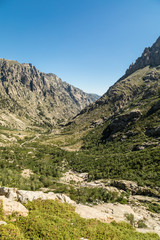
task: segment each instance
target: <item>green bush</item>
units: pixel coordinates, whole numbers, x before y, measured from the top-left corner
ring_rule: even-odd
[[[138,226],[138,228],[147,228],[147,226],[144,221],[145,220],[138,220],[137,224]]]
[[[125,216],[128,222],[133,226],[135,225],[134,215],[132,214],[130,214],[126,213]]]

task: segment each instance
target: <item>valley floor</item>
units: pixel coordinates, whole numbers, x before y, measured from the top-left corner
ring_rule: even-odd
[[[151,184],[145,185],[145,178],[143,185],[136,181],[135,176],[128,177],[124,180],[113,175],[113,179],[109,177],[104,179],[101,172],[93,173],[92,162],[89,162],[93,155],[99,169],[104,167],[100,168],[100,152],[104,154],[103,158],[109,156],[113,157],[102,149],[98,152],[91,150],[91,152],[82,149],[83,143],[84,133],[74,135],[60,133],[57,129],[56,132],[35,131],[26,131],[10,130],[5,128],[0,130],[0,180],[1,186],[5,186],[33,191],[38,190],[44,192],[50,192],[54,193],[65,194],[73,200],[71,202],[74,208],[60,205],[56,202],[46,202],[46,209],[61,208],[64,210],[64,216],[57,217],[53,214],[45,212],[45,207],[42,201],[38,201],[24,205],[29,211],[28,217],[15,217],[13,212],[9,218],[2,214],[1,221],[5,221],[8,225],[0,225],[0,233],[3,239],[13,239],[8,237],[10,232],[15,237],[14,239],[51,239],[52,229],[47,234],[45,227],[46,224],[53,225],[58,238],[54,239],[114,239],[118,240],[139,239],[159,239],[157,235],[152,234],[144,235],[138,232],[146,233],[151,232],[160,235],[160,191],[159,186],[154,186]],[[31,229],[31,221],[37,223],[36,228]],[[64,221],[66,221],[67,230],[65,232],[63,228]],[[80,215],[75,215],[73,208]],[[72,216],[69,220],[65,214]],[[7,197],[5,194],[0,193],[0,195]],[[75,171],[82,168],[81,172]],[[48,217],[47,224],[45,215]],[[36,218],[33,213],[38,214]],[[83,220],[79,217],[81,217],[87,220]],[[30,236],[33,232],[33,238]],[[94,218],[98,220],[90,220]],[[111,225],[106,224],[111,222]],[[39,230],[39,237],[37,236]],[[26,229],[22,226],[25,225]]]

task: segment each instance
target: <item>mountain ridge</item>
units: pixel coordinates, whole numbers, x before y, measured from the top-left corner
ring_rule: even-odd
[[[23,63],[21,64],[16,61],[10,60],[0,59],[0,86],[1,94],[0,92],[1,104],[1,116],[6,115],[16,115],[11,119],[4,119],[5,117],[0,119],[2,125],[7,126],[24,128],[30,125],[46,125],[50,126],[57,125],[57,123],[65,121],[78,113],[82,109],[87,105],[93,102],[99,96],[92,94],[88,94],[77,88],[63,81],[54,74],[50,73],[46,74],[41,72],[34,67],[30,62],[29,64]],[[20,121],[25,124],[16,124]],[[14,118],[17,118],[17,121],[14,121]],[[8,123],[13,121],[13,124]]]
[[[134,64],[133,62],[126,71],[126,72],[119,80],[119,81],[122,80],[127,77],[131,74],[138,70],[143,68],[149,65],[152,67],[154,67],[160,65],[160,37],[158,37],[158,38],[154,44],[150,47],[145,48],[141,56],[142,57],[137,58],[137,59]]]
[[[160,78],[160,36],[154,44],[153,44],[151,48],[146,48],[143,53],[141,57],[136,60],[135,64],[131,65],[131,67],[127,70],[125,75],[120,78],[115,84],[110,87],[106,93],[94,103],[93,103],[85,108],[72,120],[75,124],[80,126],[83,120],[83,128],[85,124],[87,129],[89,127],[95,126],[94,122],[98,121],[102,123],[107,121],[111,117],[113,118],[126,111],[127,107],[129,107],[130,103],[136,99],[139,101],[134,105],[139,104],[134,108],[137,108],[137,106],[141,106],[141,103],[145,101],[145,99],[154,97],[158,99],[159,98]],[[152,98],[149,106],[154,102]],[[81,119],[87,119],[86,121]],[[72,124],[72,122],[69,123]]]

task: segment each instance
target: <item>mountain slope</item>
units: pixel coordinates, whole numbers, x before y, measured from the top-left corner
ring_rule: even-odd
[[[15,61],[0,59],[0,102],[1,106],[0,122],[2,126],[8,126],[12,127],[25,128],[32,125],[56,125],[56,124],[67,120],[75,115],[86,106],[91,103],[99,97],[97,96],[91,96],[85,93],[81,90],[70,85],[64,82],[54,74],[46,74],[39,71],[31,64],[20,64]]]
[[[94,103],[82,110],[74,120],[73,119],[72,128],[74,124],[77,129],[86,129],[89,127],[94,127],[108,121],[110,118],[114,118],[118,115],[134,109],[141,109],[142,112],[145,112],[151,108],[155,101],[158,101],[160,93],[160,39],[159,37],[155,44],[151,48],[147,48],[142,55],[126,72],[126,74],[111,87],[109,89],[103,96]]]
[[[118,81],[99,99],[94,103],[84,109],[70,122],[66,126],[63,133],[73,132],[76,137],[75,131],[76,132],[78,137],[81,134],[82,147],[80,152],[73,157],[69,162],[72,170],[80,172],[89,172],[89,179],[92,180],[103,178],[112,179],[122,179],[135,181],[140,184],[150,185],[158,187],[160,180],[160,100],[160,62],[156,61],[155,65],[148,65],[133,72]],[[160,43],[160,37],[156,43],[156,44]],[[79,140],[77,136],[77,141]]]

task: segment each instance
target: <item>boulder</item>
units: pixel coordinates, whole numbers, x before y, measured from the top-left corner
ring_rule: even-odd
[[[133,151],[137,151],[145,149],[145,146],[141,145],[135,145],[132,150]]]
[[[0,196],[0,201],[4,202],[3,203],[3,211],[5,215],[11,215],[12,213],[16,213],[21,216],[25,216],[24,217],[28,215],[28,210],[19,202],[12,200],[9,199],[4,196]]]

